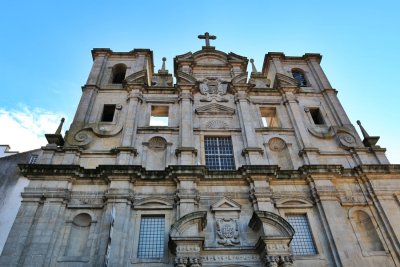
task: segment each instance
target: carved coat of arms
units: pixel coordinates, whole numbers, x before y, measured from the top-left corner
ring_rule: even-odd
[[[221,102],[227,102],[228,100],[222,96],[227,93],[227,89],[228,85],[227,82],[222,80],[218,78],[205,78],[207,79],[203,79],[199,84],[200,93],[206,96],[200,99],[200,101],[206,102],[210,102],[215,99],[216,101]]]
[[[239,236],[239,231],[237,219],[231,219],[233,218],[228,219],[222,218],[224,219],[217,219],[216,223],[217,225],[218,243],[223,245],[226,246],[232,246],[236,245],[240,243]]]

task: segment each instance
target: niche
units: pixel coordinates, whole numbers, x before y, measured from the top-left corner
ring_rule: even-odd
[[[268,145],[270,152],[268,155],[270,162],[270,164],[274,164],[278,165],[281,169],[286,170],[293,169],[293,164],[290,155],[288,147],[286,143],[283,139],[275,137],[269,140]]]
[[[360,210],[356,210],[352,212],[350,218],[352,222],[358,241],[363,251],[367,253],[370,252],[384,251],[384,248],[377,231],[375,226],[373,223],[369,214],[364,211]]]
[[[157,136],[151,138],[147,144],[146,143],[144,144],[148,146],[147,152],[146,167],[147,170],[164,170],[166,166],[167,154],[167,143],[166,141],[163,137]]]
[[[90,215],[86,213],[82,213],[75,216],[72,222],[69,238],[65,255],[68,256],[83,256],[88,254],[87,243],[89,238],[90,228],[92,221],[92,219]]]

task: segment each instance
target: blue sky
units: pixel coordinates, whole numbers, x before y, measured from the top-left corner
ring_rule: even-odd
[[[135,48],[148,48],[154,51],[155,70],[161,68],[161,57],[167,57],[167,67],[171,72],[173,56],[201,49],[203,41],[197,39],[197,35],[207,31],[218,36],[212,43],[218,50],[235,53],[254,59],[256,66],[260,71],[264,55],[270,51],[280,51],[292,56],[299,56],[305,53],[319,53],[323,55],[322,65],[331,83],[339,91],[338,95],[353,124],[359,118],[370,135],[380,135],[379,145],[388,149],[387,154],[392,163],[400,163],[400,143],[396,137],[400,129],[400,77],[399,73],[400,49],[400,1],[316,1],[219,1],[6,1],[1,4],[0,29],[1,38],[0,47],[1,54],[0,61],[0,144],[10,144],[12,149],[21,151],[44,145],[43,133],[55,131],[60,116],[65,116],[67,128],[72,121],[81,93],[81,86],[85,83],[92,64],[91,49],[95,47],[106,47],[116,51],[129,51]]]

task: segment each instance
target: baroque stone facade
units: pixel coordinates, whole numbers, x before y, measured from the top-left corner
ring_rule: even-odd
[[[210,34],[200,36],[207,44],[194,54],[190,52],[174,57],[175,84],[163,61],[163,68],[154,73],[153,52],[147,49],[135,49],[129,52],[114,52],[109,49],[92,49],[94,62],[72,124],[64,137],[59,133],[45,135],[50,143],[42,149],[36,164],[20,164],[21,173],[30,181],[22,193],[23,200],[0,259],[0,266],[249,266],[400,266],[400,165],[389,165],[384,149],[376,145],[378,137],[369,136],[363,128],[363,141],[347,116],[320,65],[321,54],[308,54],[298,57],[287,56],[282,53],[269,53],[265,55],[262,71],[258,72],[252,59],[251,74],[247,74],[248,58],[232,53],[224,53],[209,44]]]

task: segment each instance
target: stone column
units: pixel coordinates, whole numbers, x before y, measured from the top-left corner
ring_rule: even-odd
[[[269,183],[268,178],[264,175],[252,175],[247,179],[250,183],[250,198],[252,201],[254,210],[261,211],[265,211],[276,212],[276,210],[272,202],[272,192]]]
[[[135,142],[136,138],[137,125],[138,121],[137,117],[138,111],[142,102],[141,86],[128,86],[130,91],[128,95],[127,104],[127,110],[125,111],[125,115],[124,128],[122,137],[121,146],[117,148],[119,153],[117,159],[117,164],[122,165],[131,164],[133,160],[133,157],[136,153],[136,149],[134,149]]]
[[[176,200],[178,204],[177,211],[177,215],[178,219],[187,214],[193,212],[197,210],[196,206],[198,205],[199,198],[199,194],[197,188],[197,178],[190,176],[191,177],[185,176],[179,176],[177,179],[178,186],[176,193]]]
[[[109,246],[109,266],[125,266],[129,265],[129,257],[125,255],[130,254],[127,248],[130,247],[128,242],[132,242],[132,237],[128,234],[132,226],[131,213],[131,206],[134,195],[132,189],[122,189],[122,187],[129,187],[129,182],[118,182],[118,188],[112,188],[108,189],[105,195],[107,202],[106,217],[111,217],[111,214],[114,213],[114,221],[111,239]],[[110,227],[110,223],[106,224]]]
[[[176,151],[179,158],[179,165],[191,165],[195,164],[195,158],[197,154],[197,151],[194,146],[193,135],[193,120],[192,116],[193,110],[193,97],[191,93],[192,85],[185,86],[180,84],[181,95],[180,93],[180,122],[179,133],[180,141],[179,146]]]
[[[263,154],[263,149],[258,146],[257,137],[255,133],[255,128],[253,123],[254,119],[254,114],[251,113],[251,107],[249,104],[249,100],[246,91],[248,85],[246,84],[244,85],[234,85],[234,88],[237,92],[235,96],[235,100],[239,119],[243,137],[244,143],[243,155],[246,156],[248,166],[249,165],[255,165],[263,163],[262,152]]]
[[[312,147],[311,143],[309,139],[309,134],[305,123],[302,115],[305,111],[301,109],[295,94],[296,89],[292,88],[281,88],[281,92],[283,97],[284,104],[288,112],[291,123],[292,124],[296,134],[296,139],[299,147],[300,153],[303,157],[306,164],[314,164],[318,163],[317,155],[313,155],[318,149]]]

